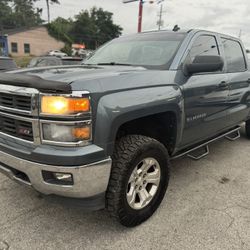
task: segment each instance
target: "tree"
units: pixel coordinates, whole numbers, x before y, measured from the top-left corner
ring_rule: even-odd
[[[50,34],[58,40],[64,41],[67,45],[71,46],[72,43],[84,43],[88,49],[96,49],[97,47],[110,40],[121,35],[122,28],[120,26],[113,23],[113,14],[100,8],[98,9],[94,7],[89,11],[85,10],[81,11],[78,15],[76,15],[74,20],[70,19],[58,18],[47,25]]]
[[[14,28],[34,26],[39,25],[43,23],[43,21],[41,18],[41,13],[42,9],[34,8],[34,2],[37,0],[1,0],[0,3],[0,29],[10,29]]]
[[[50,23],[50,4],[57,3],[55,4],[60,4],[59,0],[46,0],[47,9],[48,19],[48,23]]]
[[[69,36],[73,37],[75,42],[80,43],[85,43],[89,49],[93,49],[112,39],[121,35],[122,29],[120,26],[113,23],[113,13],[105,11],[101,8],[98,9],[95,7],[88,11],[86,10],[81,12],[75,16],[75,21],[73,25],[72,29]]]
[[[42,21],[41,16],[42,9],[34,8],[34,2],[37,0],[12,0],[13,4],[12,7],[13,13],[12,17],[14,24],[15,27],[24,27],[35,26],[39,25],[43,23],[43,19]]]
[[[58,40],[65,42],[67,44],[71,44],[74,42],[74,38],[70,36],[70,32],[72,28],[74,23],[72,19],[66,19],[59,17],[47,25],[48,30],[50,35],[57,39]]]
[[[95,7],[91,9],[91,18],[95,24],[97,28],[97,36],[99,37],[98,41],[102,44],[112,39],[121,35],[122,29],[120,26],[114,24],[113,21],[113,13],[106,11],[105,11],[101,8],[98,9]]]
[[[11,18],[12,14],[12,10],[10,6],[9,5],[10,0],[1,0],[0,3],[0,33],[2,29],[3,30],[4,27],[8,27],[10,26],[12,22]]]

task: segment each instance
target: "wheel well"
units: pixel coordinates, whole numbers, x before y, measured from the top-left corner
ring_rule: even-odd
[[[125,123],[119,127],[117,134],[116,139],[118,139],[126,135],[133,134],[142,135],[150,137],[155,139],[161,142],[168,149],[169,153],[172,153],[175,145],[176,140],[177,126],[177,120],[176,116],[174,112],[163,112],[165,113],[160,113],[136,119]]]

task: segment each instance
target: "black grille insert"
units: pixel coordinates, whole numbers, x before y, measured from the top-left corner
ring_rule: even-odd
[[[31,111],[31,97],[29,96],[15,95],[4,93],[0,93],[0,106],[6,107],[9,108],[18,109],[20,110]]]
[[[33,141],[33,134],[32,123],[11,118],[3,116],[0,115],[0,132],[13,136],[30,141]]]

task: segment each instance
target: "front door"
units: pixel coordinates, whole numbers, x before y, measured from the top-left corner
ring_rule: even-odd
[[[181,147],[186,147],[212,137],[221,132],[227,123],[228,115],[228,96],[229,94],[228,77],[224,70],[220,72],[204,73],[195,74],[188,77],[183,85],[185,120],[182,142]],[[201,55],[220,55],[220,52],[217,41],[215,36],[211,35],[207,35],[203,34],[196,38],[191,46],[190,51],[186,59],[193,61],[196,56]]]

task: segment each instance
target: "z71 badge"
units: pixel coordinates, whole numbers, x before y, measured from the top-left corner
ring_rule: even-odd
[[[19,128],[18,130],[18,134],[23,135],[29,135],[33,132],[29,129],[25,128]]]

